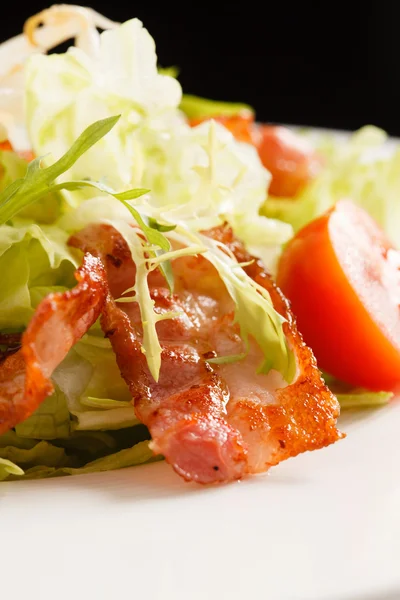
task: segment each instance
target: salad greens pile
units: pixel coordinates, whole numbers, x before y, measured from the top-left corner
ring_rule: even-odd
[[[89,51],[73,46],[64,54],[34,54],[24,64],[23,97],[28,145],[12,122],[2,136],[12,141],[15,150],[3,149],[0,154],[0,257],[4,282],[0,294],[0,333],[23,332],[40,301],[50,292],[66,290],[74,285],[74,272],[83,254],[67,245],[69,235],[92,223],[111,223],[127,241],[138,272],[130,290],[139,304],[143,327],[143,349],[150,372],[157,381],[161,362],[161,349],[156,330],[157,321],[177,315],[155,313],[147,281],[148,269],[161,269],[172,291],[174,284],[171,263],[177,256],[200,253],[215,266],[235,304],[237,321],[244,341],[253,335],[265,354],[261,372],[277,369],[287,381],[293,380],[297,367],[282,330],[283,319],[274,309],[268,293],[247,276],[232,254],[200,232],[228,221],[249,248],[273,264],[282,244],[292,236],[291,225],[259,215],[270,177],[253,147],[237,142],[222,125],[209,121],[194,129],[189,126],[181,108],[182,94],[178,80],[158,70],[154,42],[139,20],[134,19],[98,36],[98,43]],[[69,353],[53,375],[55,391],[30,418],[0,437],[0,479],[49,477],[62,474],[83,473],[137,464],[155,459],[148,447],[148,431],[136,418],[127,385],[121,378],[111,346],[96,323]],[[218,363],[239,360],[238,356],[219,356],[211,360]],[[28,163],[19,151],[32,150],[36,158]],[[118,302],[132,301],[132,296],[122,296]],[[179,242],[179,250],[172,249],[171,242]]]
[[[283,318],[275,311],[268,293],[250,279],[232,256],[200,231],[227,221],[252,254],[261,257],[272,271],[282,248],[296,230],[346,194],[358,200],[396,240],[397,190],[392,181],[400,162],[399,150],[389,158],[381,153],[386,135],[371,127],[356,133],[346,145],[331,136],[320,136],[316,143],[326,159],[325,168],[296,201],[266,197],[271,174],[261,164],[255,147],[236,141],[228,130],[211,119],[192,129],[185,118],[209,117],[217,111],[228,116],[252,108],[239,104],[218,103],[183,94],[174,70],[158,69],[154,41],[138,19],[133,19],[119,26],[106,20],[97,21],[107,30],[98,35],[95,19],[84,34],[67,27],[77,44],[64,53],[47,55],[33,50],[23,64],[24,78],[10,83],[15,102],[0,114],[0,138],[11,140],[14,150],[0,149],[0,269],[3,277],[0,292],[0,333],[23,332],[40,301],[49,293],[74,287],[74,272],[83,255],[67,245],[69,235],[94,222],[112,224],[126,240],[138,271],[132,289],[140,308],[144,334],[143,349],[150,372],[157,381],[161,362],[161,348],[155,327],[159,318],[173,318],[175,314],[155,314],[147,282],[148,268],[161,269],[171,290],[174,284],[171,263],[177,256],[200,253],[215,266],[234,302],[243,340],[253,335],[265,355],[260,371],[278,370],[289,383],[295,377],[296,363],[282,331]],[[71,351],[53,375],[55,391],[30,418],[0,437],[0,479],[36,478],[113,469],[156,460],[148,446],[149,432],[136,418],[127,386],[121,377],[110,345],[97,322]],[[57,45],[57,23],[53,30],[48,24],[39,32],[43,39]],[[387,397],[362,394],[361,404],[382,403]],[[20,152],[31,149],[37,158],[28,163]],[[213,362],[234,361],[241,357],[219,356]],[[346,391],[342,403],[360,402]],[[173,250],[170,242],[178,242],[181,250]],[[121,297],[118,302],[132,301],[132,297]],[[26,40],[20,40],[26,53]]]
[[[269,197],[262,207],[262,214],[285,222],[291,225],[296,232],[310,221],[323,213],[336,202],[344,198],[350,198],[368,212],[381,227],[396,246],[400,246],[400,235],[398,225],[400,218],[400,205],[398,201],[399,192],[400,152],[398,145],[390,142],[386,133],[375,126],[366,126],[350,136],[322,132],[316,137],[315,133],[304,129],[303,134],[312,140],[319,153],[324,159],[325,164],[318,177],[303,190],[295,202],[291,199]]]

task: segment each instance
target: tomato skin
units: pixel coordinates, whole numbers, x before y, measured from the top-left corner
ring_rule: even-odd
[[[211,118],[225,126],[233,135],[238,141],[253,144],[253,138],[254,116],[250,113],[239,113],[238,115],[230,116],[216,115]],[[209,120],[209,117],[205,118],[194,118],[189,120],[190,127],[194,127],[207,120]]]
[[[283,292],[290,301],[300,329],[307,344],[313,349],[320,367],[337,378],[354,386],[375,390],[397,390],[400,386],[400,319],[398,301],[400,290],[399,268],[400,256],[390,245],[378,227],[363,210],[345,200],[300,230],[285,248],[279,263],[277,281]]]
[[[294,132],[285,127],[268,125],[260,125],[258,129],[256,146],[263,165],[270,171],[272,178],[269,190],[270,194],[277,197],[293,198],[299,195],[306,185],[316,177],[322,165],[321,160],[307,142],[301,138]]]

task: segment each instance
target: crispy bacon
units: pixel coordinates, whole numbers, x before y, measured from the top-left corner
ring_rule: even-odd
[[[102,319],[102,326],[114,349],[122,375],[129,385],[138,418],[150,428],[154,453],[163,454],[176,471],[186,479],[204,483],[234,479],[243,475],[246,464],[244,449],[237,431],[230,427],[224,418],[225,406],[228,396],[224,383],[199,354],[192,345],[183,343],[164,343],[159,381],[156,383],[149,373],[141,346],[128,317],[109,296]]]
[[[158,335],[163,348],[159,382],[155,382],[148,370],[145,357],[141,350],[141,322],[137,303],[124,304],[125,312],[120,309],[109,294],[102,318],[102,326],[113,347],[121,373],[130,389],[138,418],[149,427],[154,452],[162,454],[178,473],[186,479],[206,483],[240,478],[246,471],[246,452],[240,440],[240,434],[226,422],[225,415],[228,396],[224,382],[205,360],[203,354],[210,351],[210,347],[199,334],[202,328],[204,339],[206,321],[205,316],[212,322],[213,312],[218,311],[218,303],[207,297],[182,292],[171,296],[166,288],[159,285],[151,289],[156,312],[181,310],[183,317],[159,322]],[[71,238],[70,244],[97,255],[106,265],[110,289],[119,294],[134,283],[135,269],[129,250],[115,229],[107,225],[92,225]],[[165,284],[158,275],[153,275],[153,283]],[[176,283],[185,278],[183,272]],[[120,286],[125,275],[125,286]]]
[[[40,304],[23,336],[21,349],[0,364],[0,435],[31,415],[45,398],[53,392],[53,386],[49,377],[71,348],[86,332],[100,315],[107,292],[107,284],[103,267],[100,260],[87,253],[84,258],[82,266],[76,271],[77,286],[67,292],[50,294]]]
[[[345,436],[336,429],[336,423],[340,410],[337,399],[323,382],[311,349],[304,343],[301,333],[297,330],[295,318],[286,299],[261,262],[248,254],[241,243],[234,237],[230,227],[214,228],[208,232],[209,236],[222,242],[228,246],[239,262],[252,262],[245,269],[249,276],[268,291],[275,308],[286,320],[282,328],[297,359],[298,373],[295,382],[288,386],[277,386],[273,393],[273,401],[263,402],[259,392],[254,395],[248,392],[258,384],[261,384],[260,375],[256,376],[247,368],[255,364],[251,354],[242,366],[243,380],[247,370],[248,385],[237,385],[237,372],[232,365],[222,366],[222,373],[231,391],[231,397],[228,406],[228,421],[240,431],[249,449],[249,468],[251,472],[259,472],[288,458],[306,451],[318,449],[331,444]]]
[[[158,323],[158,333],[162,349],[162,363],[159,381],[155,382],[148,371],[141,347],[141,321],[136,303],[124,304],[121,310],[109,295],[102,318],[102,326],[114,349],[120,370],[131,391],[137,416],[149,427],[154,451],[163,454],[176,471],[186,479],[204,483],[237,479],[248,473],[260,472],[291,456],[331,444],[342,436],[336,429],[339,406],[336,399],[324,385],[311,352],[303,342],[286,301],[260,262],[256,261],[246,268],[249,275],[268,290],[276,308],[286,318],[285,333],[296,355],[299,373],[295,382],[287,387],[278,374],[256,375],[256,369],[262,358],[260,349],[253,340],[247,359],[237,363],[211,367],[205,360],[213,355],[240,354],[244,349],[233,316],[233,304],[214,267],[204,257],[180,257],[172,263],[177,287],[174,295],[170,295],[160,275],[150,275],[149,281],[156,312],[179,310],[183,316]],[[110,289],[115,296],[134,284],[135,268],[126,244],[116,230],[107,225],[92,225],[70,239],[70,243],[101,258],[105,262]],[[251,259],[229,228],[221,227],[210,231],[206,234],[227,244],[241,263]]]

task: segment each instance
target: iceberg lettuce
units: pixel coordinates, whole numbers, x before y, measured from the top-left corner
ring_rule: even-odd
[[[73,178],[106,179],[112,187],[124,189],[139,184],[144,157],[141,136],[141,130],[150,128],[164,132],[171,118],[175,120],[179,118],[175,110],[181,99],[181,87],[174,78],[158,73],[154,41],[138,19],[132,19],[116,29],[103,32],[100,37],[100,45],[97,53],[89,55],[78,48],[71,47],[65,54],[45,56],[36,55],[29,60],[26,68],[27,88],[26,99],[28,128],[34,151],[38,156],[50,153],[58,159],[81,132],[95,120],[118,114],[123,115],[119,123],[110,134],[81,158],[71,171]]]
[[[67,234],[59,227],[33,224],[16,226],[0,225],[0,270],[2,277],[2,284],[0,288],[0,330],[19,330],[25,327],[33,314],[38,299],[37,295],[39,287],[45,284],[47,292],[54,291],[60,285],[68,287],[73,284],[73,273],[78,263],[75,254],[67,245]]]
[[[182,96],[180,84],[173,78],[158,71],[154,41],[138,19],[133,19],[114,29],[101,34],[98,54],[89,55],[76,48],[70,48],[64,55],[34,56],[27,63],[27,122],[34,149],[39,156],[51,152],[56,159],[65,152],[77,135],[95,119],[120,114],[121,118],[111,132],[81,157],[64,177],[100,180],[112,188],[122,190],[135,186],[150,189],[148,204],[154,211],[148,215],[155,218],[160,215],[173,224],[182,221],[196,229],[215,226],[226,220],[251,251],[265,259],[273,269],[279,248],[292,236],[292,226],[258,214],[265,201],[270,175],[262,165],[256,150],[251,145],[237,142],[228,130],[211,120],[193,129],[188,125],[179,108]],[[64,191],[69,201],[76,205],[78,195],[73,198]],[[88,196],[81,194],[80,201]]]

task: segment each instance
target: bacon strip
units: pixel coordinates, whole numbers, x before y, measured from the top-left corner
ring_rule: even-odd
[[[162,454],[178,473],[186,479],[205,483],[235,479],[243,475],[246,465],[245,452],[238,433],[224,420],[225,404],[228,398],[224,383],[192,346],[184,344],[177,345],[163,344],[162,363],[158,384],[154,381],[149,372],[138,340],[128,317],[109,296],[102,318],[102,326],[113,347],[121,373],[129,386],[138,418],[149,427],[152,438],[152,447],[155,453]]]
[[[162,454],[178,473],[185,479],[205,483],[238,479],[246,472],[246,452],[241,442],[240,434],[227,423],[225,417],[225,407],[228,397],[224,383],[218,375],[205,361],[199,350],[205,350],[205,346],[199,343],[197,349],[190,339],[193,322],[197,315],[189,314],[189,309],[176,297],[171,297],[165,288],[153,288],[152,296],[157,310],[186,310],[187,319],[160,322],[158,333],[163,346],[161,371],[158,383],[154,381],[147,367],[146,360],[141,350],[140,333],[141,322],[136,303],[132,303],[127,309],[128,314],[118,307],[112,297],[108,296],[102,317],[102,326],[113,347],[121,373],[129,387],[138,418],[149,427],[152,439],[152,447],[155,453]],[[70,240],[70,244],[97,255],[106,265],[110,289],[122,291],[134,284],[135,270],[130,253],[119,234],[109,225],[89,226]],[[120,283],[125,273],[125,285],[121,290]]]
[[[254,341],[246,359],[238,363],[211,368],[205,359],[213,354],[240,354],[243,350],[243,344],[233,320],[233,304],[214,267],[204,257],[182,257],[173,262],[177,292],[171,297],[160,275],[150,274],[149,282],[156,311],[181,310],[183,317],[158,323],[158,334],[163,350],[160,377],[157,383],[150,377],[141,348],[141,324],[137,303],[124,304],[121,310],[109,295],[102,317],[102,326],[114,349],[120,370],[131,391],[137,416],[150,429],[154,451],[163,454],[176,471],[186,479],[204,483],[238,479],[246,474],[264,471],[274,464],[298,453],[326,446],[343,436],[335,429],[340,405],[323,383],[311,351],[303,342],[286,301],[260,262],[256,261],[246,269],[248,274],[268,290],[276,308],[286,317],[285,333],[297,357],[299,375],[295,383],[287,387],[276,372],[258,376],[255,369],[261,361],[261,351]],[[134,283],[135,269],[127,246],[116,230],[107,225],[92,225],[70,239],[71,244],[97,256],[105,262],[110,290],[119,295]],[[210,231],[206,234],[227,244],[241,263],[252,259],[226,227]]]
[[[0,435],[30,416],[54,389],[50,379],[52,372],[59,365],[73,345],[84,335],[100,315],[108,289],[103,266],[97,258],[88,254],[84,257],[82,265],[75,274],[78,284],[75,288],[63,293],[50,294],[40,304],[22,338],[22,348],[7,358],[0,366]]]
[[[227,227],[221,227],[208,231],[209,236],[226,244],[234,254],[238,262],[254,261],[244,269],[250,277],[269,292],[275,309],[287,320],[283,327],[287,339],[297,359],[298,375],[294,383],[284,387],[278,386],[273,390],[274,402],[260,401],[260,393],[252,394],[248,393],[263,376],[254,375],[254,367],[257,363],[251,352],[246,361],[238,365],[224,365],[220,370],[232,394],[228,406],[228,422],[240,431],[249,449],[248,457],[250,473],[261,472],[282,461],[303,452],[322,448],[344,437],[336,428],[336,422],[340,412],[339,403],[323,381],[311,349],[304,343],[301,333],[297,330],[295,318],[286,299],[261,262],[248,254],[243,245],[234,237],[231,229]],[[234,384],[240,367],[247,386]]]

